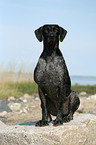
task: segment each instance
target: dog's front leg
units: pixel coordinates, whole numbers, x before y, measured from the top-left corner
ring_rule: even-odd
[[[37,89],[39,90],[39,94],[41,102],[42,114],[42,120],[39,120],[36,124],[36,126],[44,126],[49,125],[48,122],[48,113],[47,108],[45,95],[43,91],[42,91],[40,87]]]

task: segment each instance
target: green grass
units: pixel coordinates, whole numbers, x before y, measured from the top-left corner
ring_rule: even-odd
[[[96,85],[91,85],[93,86],[89,85],[84,86],[86,85],[81,85],[75,84],[77,85],[72,86],[72,90],[76,91],[77,93],[84,92],[85,92],[90,95],[91,94],[96,94]]]
[[[14,83],[10,82],[12,83],[0,83],[0,99],[4,100],[8,99],[9,96],[14,96],[16,98],[23,96],[25,93],[29,93],[27,94],[31,95],[35,93],[38,93],[38,89],[37,85],[33,82],[18,82]]]
[[[31,82],[20,82],[12,83],[14,82],[9,83],[7,82],[3,82],[5,83],[0,83],[0,99],[5,100],[9,98],[7,97],[14,96],[15,98],[22,97],[25,93],[29,93],[27,94],[31,95],[35,93],[38,93],[38,88],[36,84],[37,83]],[[77,85],[72,86],[72,90],[76,91],[78,93],[83,92],[81,91],[85,91],[87,94],[96,94],[96,85],[90,86],[91,85],[83,86],[79,85],[75,84]]]

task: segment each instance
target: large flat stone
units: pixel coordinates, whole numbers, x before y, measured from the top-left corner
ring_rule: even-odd
[[[0,126],[0,144],[3,145],[3,144],[8,145],[96,145],[96,117],[95,115],[87,114],[78,114],[74,115],[74,120],[73,120],[68,123],[64,123],[64,124],[60,126],[54,127],[52,123],[49,124],[51,125],[44,127],[36,127],[35,128],[34,123],[26,123],[26,125],[6,126]]]

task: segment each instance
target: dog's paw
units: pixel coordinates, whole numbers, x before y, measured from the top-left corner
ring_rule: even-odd
[[[40,127],[49,125],[48,122],[49,121],[39,120],[35,125],[36,127],[40,126]]]
[[[63,121],[61,120],[54,120],[53,124],[54,126],[58,126],[63,124]]]
[[[69,115],[64,117],[63,120],[63,122],[68,122],[72,120],[73,120],[73,115],[72,117],[69,113]]]

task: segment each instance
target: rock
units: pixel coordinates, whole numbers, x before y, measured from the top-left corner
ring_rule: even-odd
[[[8,112],[4,111],[0,113],[0,117],[1,115],[2,117],[6,115],[7,113]]]
[[[80,96],[84,96],[88,94],[85,92],[80,92],[79,94]]]
[[[34,126],[34,122],[30,124],[32,125],[27,124],[22,126],[21,125],[13,126],[15,125],[3,127],[2,125],[0,128],[0,144],[4,144],[8,145],[12,144],[17,145],[17,144],[24,145],[45,145],[45,144],[48,145],[96,145],[96,116],[89,114],[77,114],[75,115],[74,116],[74,120],[71,121],[60,126],[54,127],[52,123],[48,126],[44,127],[36,127]]]
[[[80,104],[84,106],[84,109],[82,109],[83,113],[89,113],[91,111],[96,110],[96,100],[92,99],[91,99],[88,97],[80,97]]]
[[[23,98],[26,99],[30,99],[30,95],[28,94],[24,94]]]
[[[22,111],[21,109],[19,113],[27,113],[28,111],[24,108],[22,108]]]
[[[8,99],[8,101],[15,101],[15,97],[14,96],[10,96]]]
[[[6,126],[6,124],[4,124],[1,120],[0,123],[0,128],[2,126]]]
[[[92,99],[96,100],[96,94],[94,95],[92,95],[87,98],[88,100]]]
[[[25,103],[28,101],[25,99],[21,100]]]
[[[83,113],[84,109],[84,105],[80,104],[78,109],[77,112],[82,113]]]
[[[31,96],[28,94],[24,94],[24,96],[19,98],[19,100],[20,100],[25,103],[31,100]]]
[[[96,110],[91,110],[93,111],[89,111],[88,113],[96,115]]]
[[[23,102],[24,98],[22,97],[18,98],[20,99],[16,99],[17,102]]]
[[[2,100],[0,100],[0,112],[6,111],[7,112],[12,112],[12,111],[9,107],[7,102]]]
[[[21,107],[21,104],[19,103],[12,103],[14,102],[8,104],[8,105],[12,111],[20,111]]]
[[[39,97],[36,97],[35,100],[38,100],[36,101],[40,100]]]

